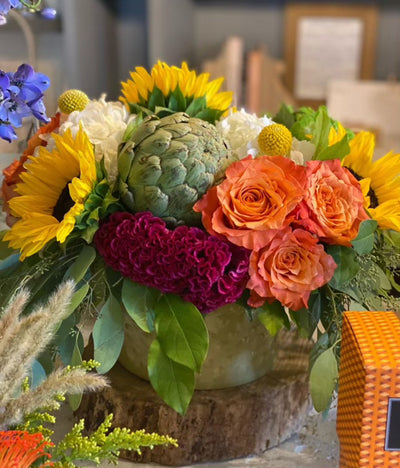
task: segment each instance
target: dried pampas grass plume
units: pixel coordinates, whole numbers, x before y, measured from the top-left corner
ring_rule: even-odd
[[[54,397],[58,394],[73,393],[80,393],[86,390],[98,390],[108,385],[107,380],[102,376],[88,373],[83,369],[79,368],[67,370],[61,369],[54,372],[33,391],[18,393],[22,387],[23,381],[28,374],[35,359],[51,341],[61,322],[69,315],[71,299],[75,285],[71,280],[63,283],[45,305],[39,306],[31,314],[24,316],[23,311],[29,299],[29,293],[23,290],[14,296],[0,317],[0,428],[20,423],[24,416],[40,408],[54,404]]]

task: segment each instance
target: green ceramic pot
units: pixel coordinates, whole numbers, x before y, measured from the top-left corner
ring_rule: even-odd
[[[265,375],[272,369],[275,352],[275,341],[258,320],[250,321],[247,317],[244,309],[236,304],[229,304],[205,316],[205,320],[209,334],[209,351],[200,373],[196,375],[196,389],[214,389],[232,387],[251,382]],[[147,334],[140,329],[126,313],[125,328],[125,340],[119,361],[130,372],[148,381],[147,364],[147,357],[150,344],[155,337],[151,334]]]

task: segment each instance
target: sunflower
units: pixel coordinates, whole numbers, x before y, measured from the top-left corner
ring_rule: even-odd
[[[36,253],[54,238],[62,244],[74,228],[76,223],[76,217],[82,214],[85,208],[84,203],[95,188],[97,176],[93,147],[84,131],[80,129],[74,139],[69,129],[62,135],[52,134],[55,141],[55,148],[51,153],[44,147],[40,147],[38,157],[29,156],[29,162],[25,164],[26,171],[20,175],[21,181],[17,184],[16,191],[18,195],[11,199],[9,203],[11,214],[18,219],[4,237],[11,247],[21,251],[21,260]]]
[[[361,131],[350,142],[350,152],[342,161],[342,165],[350,169],[359,181],[364,195],[365,203],[365,207],[372,218],[376,220],[381,228],[400,231],[400,154],[389,153],[377,160],[373,162],[373,156],[375,145],[375,137],[371,132]]]
[[[142,113],[146,115],[154,113],[161,116],[175,112],[187,112],[190,116],[200,118],[213,123],[227,111],[232,101],[233,92],[218,92],[223,82],[223,77],[209,82],[209,73],[203,73],[197,76],[195,71],[189,69],[185,61],[181,68],[174,66],[169,66],[165,63],[159,61],[152,69],[150,75],[144,67],[136,67],[134,72],[130,73],[131,79],[126,82],[122,82],[122,95],[120,99],[132,113]]]

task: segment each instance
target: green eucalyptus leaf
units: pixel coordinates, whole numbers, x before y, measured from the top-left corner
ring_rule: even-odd
[[[311,294],[308,302],[309,320],[309,331],[308,338],[311,338],[320,320],[322,312],[327,305],[327,299],[325,293],[324,295],[322,291],[318,290],[312,294]]]
[[[354,250],[350,248],[337,245],[332,246],[327,246],[327,253],[332,256],[336,263],[337,267],[334,273],[333,277],[329,283],[333,288],[339,289],[348,282],[355,277],[359,270],[359,265],[356,258],[356,254]]]
[[[82,357],[81,350],[77,341],[73,350],[71,362],[71,366],[80,366],[82,363]],[[74,411],[78,409],[81,403],[82,399],[82,393],[76,393],[78,394],[73,394],[69,395],[68,399],[70,407]]]
[[[74,311],[82,302],[85,298],[87,294],[89,291],[89,284],[86,283],[76,291],[72,296],[69,308],[70,313],[74,312]]]
[[[320,334],[316,342],[311,350],[310,357],[310,368],[313,366],[317,358],[326,350],[331,346],[330,342],[330,338],[328,334],[328,333],[325,332]]]
[[[266,303],[258,309],[260,311],[257,316],[259,320],[264,326],[267,330],[271,336],[275,336],[283,327],[290,328],[290,322],[284,308],[278,301],[275,301],[271,304]]]
[[[309,318],[310,314],[308,310],[304,308],[294,311],[289,309],[289,313],[292,320],[296,325],[299,335],[304,338],[308,338],[310,334],[310,322]]]
[[[105,373],[113,367],[119,357],[122,347],[124,339],[124,329],[123,310],[118,300],[111,294],[110,294],[106,302],[100,312],[99,316],[96,321],[93,328],[94,354],[94,359],[101,363],[97,370],[100,373]]]
[[[353,247],[356,252],[360,255],[370,254],[373,249],[375,240],[375,232],[378,226],[377,221],[371,219],[363,221],[360,225],[358,234],[356,238],[352,242]]]
[[[336,358],[332,348],[332,347],[321,353],[315,361],[310,373],[310,391],[314,407],[319,412],[324,411],[329,405],[338,380],[338,367]]]
[[[85,245],[82,249],[77,258],[74,262],[68,269],[64,276],[65,279],[70,278],[74,280],[77,283],[82,280],[96,257],[96,251],[92,246]]]
[[[5,258],[0,260],[0,273],[5,274],[7,274],[12,270],[16,268],[20,265],[20,257],[19,253],[14,253]]]
[[[142,330],[148,333],[150,332],[147,316],[149,309],[153,309],[161,294],[158,290],[134,282],[127,278],[124,278],[122,286],[122,302],[128,314]]]
[[[45,370],[39,361],[35,359],[33,362],[30,374],[29,383],[29,385],[32,390],[36,388],[40,383],[46,379],[46,374]]]
[[[375,263],[374,267],[377,273],[377,289],[382,289],[388,291],[392,288],[392,285],[390,280],[383,270],[377,265]]]
[[[163,351],[159,342],[155,339],[150,346],[148,358],[148,373],[150,381],[154,389],[165,402],[181,415],[185,414],[194,392],[195,378],[193,370],[174,361],[167,356]]]
[[[193,304],[183,301],[180,297],[173,295],[163,295],[154,308],[155,314],[155,327],[157,338],[163,351],[170,359],[187,367],[195,371],[199,372],[207,354],[209,341],[206,325],[203,316]]]
[[[58,349],[60,357],[62,361],[65,365],[74,365],[73,363],[75,348],[79,349],[79,353],[83,353],[84,346],[84,342],[82,334],[76,326],[73,327],[65,337],[63,341],[59,344]]]

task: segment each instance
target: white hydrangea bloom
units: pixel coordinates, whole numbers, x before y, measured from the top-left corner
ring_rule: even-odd
[[[103,157],[109,180],[114,181],[118,173],[117,158],[118,148],[128,123],[134,116],[130,116],[124,105],[119,102],[107,102],[105,99],[106,95],[102,94],[99,100],[93,100],[87,105],[83,111],[75,111],[70,114],[67,119],[60,127],[59,133],[62,134],[69,128],[74,136],[78,133],[80,122],[83,129],[87,134],[94,147],[96,160],[100,160]]]
[[[311,160],[315,152],[315,145],[309,141],[305,140],[298,140],[295,138],[293,138],[292,147],[290,154],[290,159],[296,163],[300,165],[305,165],[306,162]]]
[[[257,139],[259,134],[263,128],[274,123],[268,116],[259,117],[255,114],[247,113],[243,108],[240,111],[231,113],[225,118],[216,123],[216,127],[225,139],[229,142],[234,154],[240,159],[244,158],[250,154],[254,158],[259,152],[259,148]]]

